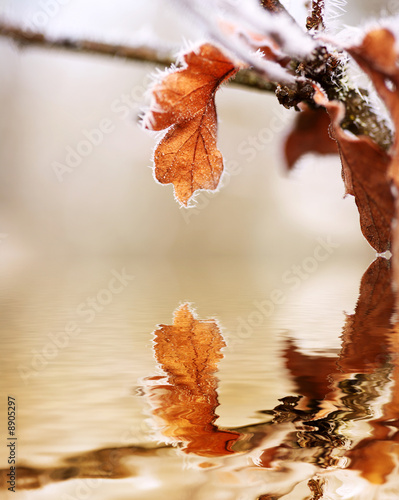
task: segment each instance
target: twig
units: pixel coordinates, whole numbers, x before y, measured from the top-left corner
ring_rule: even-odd
[[[170,55],[169,51],[163,51],[161,49],[143,45],[131,47],[123,45],[105,43],[88,40],[75,39],[67,37],[55,38],[48,37],[42,33],[23,29],[0,21],[0,36],[12,39],[19,47],[34,46],[46,48],[52,48],[85,53],[104,55],[138,61],[146,61],[166,65],[170,65],[173,61]]]
[[[271,12],[276,13],[287,12],[285,8],[280,2],[279,0],[260,0],[260,5],[267,10]]]
[[[306,26],[307,30],[319,30],[323,31],[325,28],[323,17],[325,7],[324,0],[312,0],[312,7],[311,12],[306,21]]]
[[[170,50],[163,50],[158,47],[141,45],[135,46],[130,46],[85,40],[75,39],[67,37],[49,37],[41,33],[23,29],[6,23],[0,20],[0,37],[11,39],[21,48],[33,46],[52,49],[60,49],[74,52],[101,55],[133,61],[146,62],[156,65],[168,66],[175,61]],[[373,110],[362,97],[349,90],[343,99],[345,103],[347,111],[346,121],[341,125],[350,130],[356,135],[363,134],[369,135],[374,141],[385,149],[389,147],[392,141],[392,135],[385,121],[376,115]],[[275,92],[276,84],[268,80],[258,71],[254,69],[246,69],[239,71],[231,83],[247,88],[271,92]],[[356,118],[361,113],[362,118],[361,123]],[[315,75],[304,75],[312,80]],[[340,89],[333,89],[335,94]],[[329,97],[338,98],[337,94]]]
[[[82,39],[75,39],[68,37],[48,37],[42,33],[23,29],[0,21],[0,37],[11,39],[21,48],[30,47],[39,47],[51,49],[58,49],[75,52],[107,56],[117,58],[134,61],[151,63],[156,65],[169,66],[175,61],[171,50],[163,50],[158,47],[145,45],[129,46],[125,45],[100,42]],[[233,84],[260,90],[275,92],[276,85],[264,79],[257,73],[249,69],[238,71],[238,73],[232,82]]]

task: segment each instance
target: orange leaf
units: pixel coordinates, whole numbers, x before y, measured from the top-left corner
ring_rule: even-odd
[[[186,303],[176,310],[173,325],[161,325],[155,332],[154,346],[156,359],[166,375],[166,380],[161,377],[153,377],[147,380],[157,383],[150,389],[150,398],[154,407],[153,414],[161,420],[161,430],[164,436],[171,438],[173,442],[182,442],[187,453],[192,452],[204,456],[222,456],[232,453],[231,446],[239,437],[239,433],[219,429],[213,424],[217,418],[215,410],[218,405],[216,372],[218,363],[223,356],[220,351],[225,345],[216,321],[204,321],[195,319]]]
[[[387,173],[391,160],[391,156],[366,136],[351,136],[339,126],[344,114],[343,105],[337,101],[329,101],[322,91],[314,84],[315,90],[314,99],[316,103],[325,107],[330,115],[332,126],[331,131],[338,145],[342,166],[342,174],[347,194],[353,195],[359,212],[361,229],[363,234],[372,247],[379,253],[389,250],[391,243],[391,226],[394,216],[394,200],[387,177]]]
[[[222,156],[216,145],[217,125],[217,118],[215,104],[215,94],[221,83],[235,74],[237,70],[234,63],[219,49],[208,43],[202,45],[196,50],[184,55],[182,68],[168,74],[152,88],[153,102],[150,110],[143,120],[146,128],[158,131],[168,129],[158,145],[154,155],[155,177],[162,184],[173,184],[176,198],[182,204],[186,206],[192,195],[199,189],[216,190],[223,170],[223,161]]]
[[[299,158],[307,153],[330,154],[334,154],[338,153],[337,143],[329,136],[328,129],[330,124],[330,120],[327,113],[321,108],[315,110],[305,107],[297,116],[292,130],[286,139],[284,147],[284,152],[289,170],[292,168]]]

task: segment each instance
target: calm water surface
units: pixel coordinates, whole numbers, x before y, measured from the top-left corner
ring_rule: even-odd
[[[180,261],[105,259],[58,263],[36,262],[5,271],[1,285],[2,362],[2,498],[25,499],[177,499],[253,500],[258,499],[399,499],[399,367],[397,362],[398,328],[392,320],[394,297],[390,285],[390,266],[384,258],[371,263],[323,253],[316,259],[285,257],[252,262],[224,259]],[[15,398],[17,407],[17,492],[7,491],[8,455],[5,428],[8,395]]]

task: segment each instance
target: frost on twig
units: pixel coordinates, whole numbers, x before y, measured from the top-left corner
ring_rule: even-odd
[[[312,7],[311,12],[307,18],[306,22],[306,26],[307,30],[314,30],[316,31],[325,29],[324,18],[323,20],[325,3],[324,0],[312,0]]]
[[[66,37],[49,37],[42,33],[37,31],[27,30],[0,20],[0,37],[12,40],[21,48],[36,47],[41,47],[45,49],[51,49],[62,50],[80,53],[85,53],[123,59],[136,62],[149,63],[159,66],[170,66],[175,60],[174,54],[177,49],[166,50],[162,48],[162,43],[151,45],[138,44],[129,46],[121,44],[106,43],[93,40],[89,40]],[[275,91],[276,85],[268,80],[264,78],[252,69],[248,68],[240,71],[236,74],[235,78],[231,80],[232,84],[263,91]]]
[[[295,106],[303,100],[309,100],[309,87],[305,81],[309,79],[318,82],[332,99],[338,99],[346,104],[347,112],[342,126],[357,135],[363,134],[368,135],[386,150],[392,142],[392,135],[387,124],[377,116],[365,91],[358,91],[341,78],[344,67],[336,51],[331,53],[325,46],[308,35],[297,25],[278,1],[266,1],[261,5],[265,8],[260,8],[256,0],[250,0],[243,5],[233,0],[211,0],[212,16],[203,11],[203,4],[195,1],[176,0],[186,14],[190,14],[204,25],[204,29],[214,40],[247,64],[247,68],[240,70],[231,81],[232,84],[265,91],[275,91],[278,83],[278,96],[282,104],[288,107]],[[174,60],[173,54],[177,50],[165,49],[161,43],[150,45],[137,44],[132,46],[66,37],[50,37],[42,33],[23,29],[0,20],[0,37],[11,39],[22,48],[32,46],[99,55],[139,62],[147,62],[160,66],[169,66]],[[289,55],[291,61],[288,68],[275,61],[266,60],[256,53],[256,48],[248,43],[248,34],[252,33],[262,33],[267,43],[279,47],[283,53]],[[334,5],[344,0],[334,0]]]

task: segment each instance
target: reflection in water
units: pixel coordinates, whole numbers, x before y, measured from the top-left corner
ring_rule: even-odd
[[[176,443],[184,443],[184,451],[195,453],[201,456],[221,456],[231,453],[231,445],[239,438],[239,433],[220,430],[213,424],[217,417],[215,410],[218,405],[216,372],[219,360],[223,357],[221,350],[225,344],[215,321],[202,321],[195,319],[187,304],[177,309],[174,315],[174,325],[162,325],[155,332],[154,346],[156,359],[166,376],[156,376],[148,378],[146,382],[154,384],[149,391],[149,398],[154,408],[153,415],[159,418],[162,434]]]
[[[288,421],[293,425],[284,442],[261,453],[258,462],[261,467],[273,467],[283,469],[285,461],[306,461],[316,464],[321,470],[308,482],[315,498],[321,498],[327,481],[331,481],[331,472],[335,469],[350,469],[359,471],[361,476],[377,486],[387,482],[390,474],[396,472],[396,484],[399,453],[398,420],[399,416],[397,346],[396,327],[392,327],[391,320],[394,308],[394,294],[391,288],[391,277],[390,262],[379,257],[368,269],[362,279],[359,298],[354,314],[347,317],[342,336],[342,348],[338,358],[307,356],[301,353],[289,342],[285,352],[286,364],[297,383],[298,393],[304,396],[303,409],[296,409],[300,399],[283,399],[283,404],[273,410],[273,423]],[[359,439],[355,428],[360,421],[368,422],[369,428],[367,438]],[[311,456],[305,451],[312,448]],[[320,474],[324,468],[328,473]],[[333,494],[329,489],[325,494]]]
[[[162,325],[155,330],[153,343],[156,361],[163,374],[144,378],[144,393],[155,425],[162,435],[161,442],[128,446],[117,446],[71,455],[54,467],[30,467],[20,463],[16,484],[21,490],[40,488],[47,484],[82,478],[120,479],[137,477],[152,468],[150,461],[159,456],[165,468],[183,450],[186,457],[209,457],[196,463],[204,476],[200,485],[193,486],[190,498],[256,499],[367,499],[386,500],[399,498],[399,365],[397,355],[399,344],[399,327],[392,323],[395,299],[391,286],[390,262],[379,257],[369,268],[362,278],[359,297],[354,314],[347,316],[342,333],[342,349],[336,357],[306,354],[298,349],[292,340],[287,339],[282,356],[295,385],[295,395],[283,395],[276,408],[260,410],[258,423],[237,428],[223,428],[216,425],[218,401],[218,381],[216,374],[225,343],[215,320],[197,320],[186,303],[176,310],[173,325]],[[6,469],[1,474],[2,488],[6,487]],[[207,482],[218,484],[212,490],[207,489]]]
[[[136,467],[131,465],[128,458],[138,457],[163,456],[169,447],[166,445],[153,447],[132,446],[101,449],[83,453],[67,457],[62,463],[54,467],[42,468],[38,468],[23,466],[18,467],[18,471],[17,488],[26,489],[35,489],[43,487],[50,483],[64,481],[70,479],[88,478],[103,479],[116,479],[134,476],[137,472]],[[1,483],[4,487],[8,478],[6,476],[5,471],[2,471],[1,479]]]

